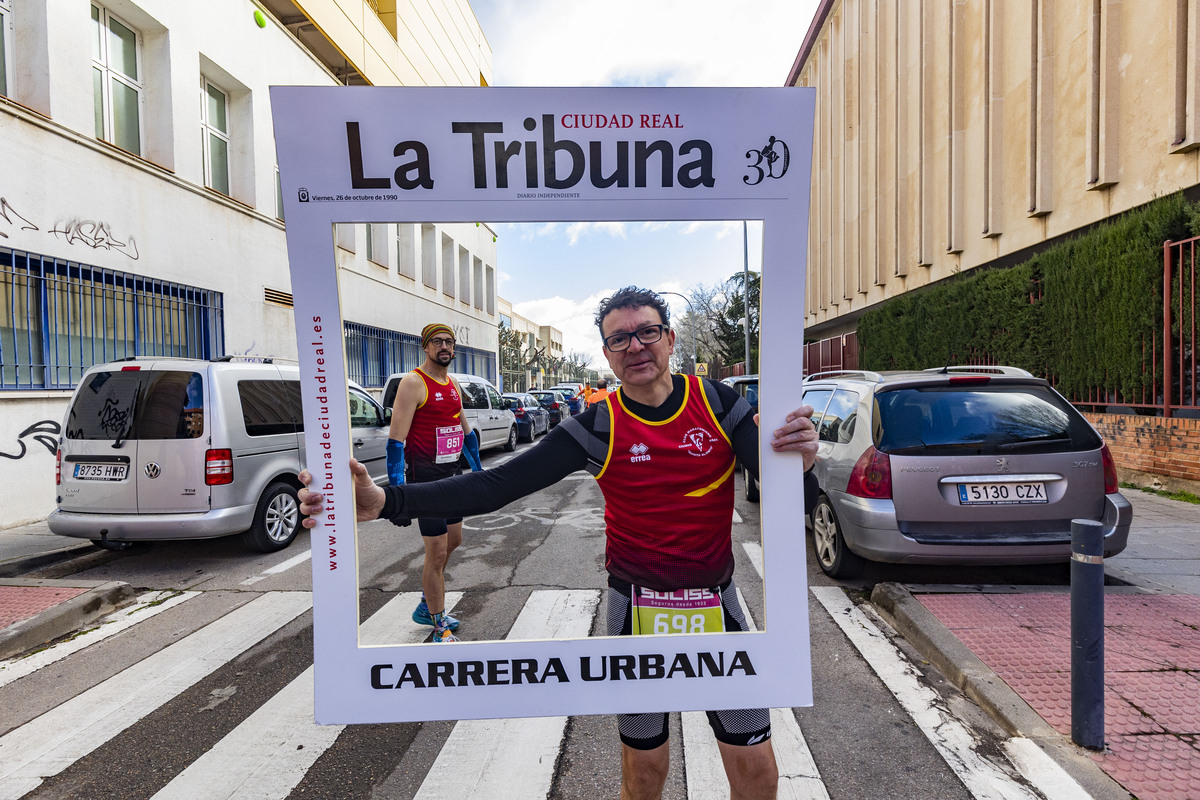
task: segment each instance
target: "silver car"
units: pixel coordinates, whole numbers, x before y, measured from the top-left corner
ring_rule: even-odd
[[[812,405],[820,442],[815,468],[822,490],[811,518],[814,552],[823,571],[833,577],[854,577],[867,561],[936,564],[1018,564],[1066,561],[1070,555],[1072,518],[1098,520],[1105,526],[1105,557],[1124,550],[1132,517],[1131,504],[1119,493],[1115,464],[1105,443],[1083,416],[1043,380],[1012,367],[949,367],[935,370],[890,373],[858,372],[819,373],[804,380],[803,402]]]

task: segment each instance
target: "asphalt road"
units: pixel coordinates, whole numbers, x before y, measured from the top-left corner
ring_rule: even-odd
[[[0,763],[75,721],[64,705],[78,697],[81,711],[102,706],[121,680],[145,685],[146,711],[133,713],[124,702],[112,715],[130,714],[129,721],[96,720],[79,738],[88,743],[64,748],[29,791],[0,768],[0,797],[173,797],[186,770],[212,753],[228,761],[225,748],[262,710],[275,708],[312,665],[312,611],[291,612],[275,624],[238,622],[232,631],[246,641],[187,653],[178,649],[222,621],[240,620],[266,598],[299,597],[312,589],[307,534],[280,553],[261,555],[246,552],[238,539],[154,544],[101,558],[80,577],[125,581],[141,591],[181,592],[174,606],[0,688]],[[815,763],[818,781],[831,798],[894,797],[967,798],[985,796],[969,788],[941,751],[820,603],[809,602],[810,623],[815,706],[792,710]],[[452,556],[447,587],[466,592],[455,608],[464,638],[504,638],[533,590],[600,590],[605,583],[600,492],[590,477],[580,473],[493,515],[468,520],[464,547]],[[256,789],[249,796],[322,798],[423,797],[440,782],[434,764],[455,726],[452,722],[352,725],[327,732],[332,738],[287,791]],[[547,795],[554,799],[614,797],[619,781],[619,747],[612,716],[568,718]],[[360,619],[367,620],[399,592],[419,591],[422,547],[417,529],[376,522],[359,526]],[[884,636],[911,660],[899,666],[933,693],[930,701],[961,725],[980,753],[996,752],[1005,736],[985,715],[885,630]],[[844,586],[854,600],[875,581],[1002,583],[1066,582],[1065,568],[982,570],[872,567],[861,580]],[[758,543],[758,507],[741,500],[734,530],[737,580],[753,618],[763,619],[761,579],[743,543]],[[672,715],[673,768],[664,797],[674,800],[688,798],[680,716]],[[479,797],[529,797],[527,785],[481,786]],[[838,586],[808,560],[810,587]],[[254,758],[257,741],[237,748],[238,758]],[[510,454],[485,453],[484,466],[495,466]],[[603,624],[603,603],[591,626],[594,635]],[[1000,773],[1013,771],[997,756]]]

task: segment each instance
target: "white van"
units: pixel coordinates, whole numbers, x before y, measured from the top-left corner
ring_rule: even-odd
[[[518,434],[515,416],[497,388],[483,377],[461,373],[449,373],[462,390],[462,402],[464,414],[472,428],[478,432],[481,451],[495,447],[502,447],[511,453],[516,447]],[[393,373],[387,380],[382,395],[383,406],[391,411],[400,380],[408,373]]]
[[[83,376],[69,404],[57,455],[57,507],[47,522],[55,534],[90,539],[102,546],[121,550],[133,541],[212,538],[240,532],[248,548],[265,553],[287,547],[301,529],[298,474],[303,464],[303,425],[299,371],[297,366],[226,358],[214,360],[139,358],[91,366]],[[358,385],[348,387],[352,450],[378,484],[386,485],[386,445],[390,414]]]

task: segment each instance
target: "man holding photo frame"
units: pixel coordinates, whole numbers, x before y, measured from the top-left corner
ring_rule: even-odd
[[[419,485],[379,489],[356,462],[352,463],[358,520],[484,514],[546,487],[580,469],[587,469],[598,481],[605,498],[609,634],[745,631],[747,627],[734,584],[731,533],[734,467],[739,460],[758,475],[758,424],[746,401],[726,386],[692,376],[671,375],[668,365],[675,341],[666,304],[652,291],[627,286],[601,303],[596,318],[607,359],[621,387],[580,416],[562,423],[538,445],[498,468]],[[778,781],[767,708],[708,712],[734,798],[774,798]],[[669,767],[666,713],[622,714],[617,721],[622,743],[622,798],[660,797]],[[817,489],[811,468],[818,446],[809,406],[790,413],[771,441],[772,450],[799,452],[804,462],[806,500],[815,503]],[[324,513],[322,494],[303,489],[301,510],[311,518]],[[300,476],[306,485],[312,480],[307,471]],[[304,525],[314,527],[318,520],[305,518]]]

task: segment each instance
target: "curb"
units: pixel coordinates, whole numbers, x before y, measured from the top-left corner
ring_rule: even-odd
[[[86,626],[93,621],[133,602],[136,593],[128,583],[114,581],[80,581],[31,579],[27,580],[2,580],[0,584],[11,586],[88,588],[85,592],[45,610],[33,617],[16,623],[0,632],[0,660],[19,655]]]
[[[991,669],[970,650],[900,583],[878,583],[872,590],[870,601],[879,613],[952,683],[990,715],[1011,736],[1019,736],[1033,741],[1092,796],[1098,800],[1129,800],[1131,795],[1096,764],[1085,752],[1053,728]]]
[[[46,552],[14,558],[0,562],[0,578],[14,578],[50,565],[91,553],[96,551],[95,546],[89,542],[81,544],[75,544]]]

